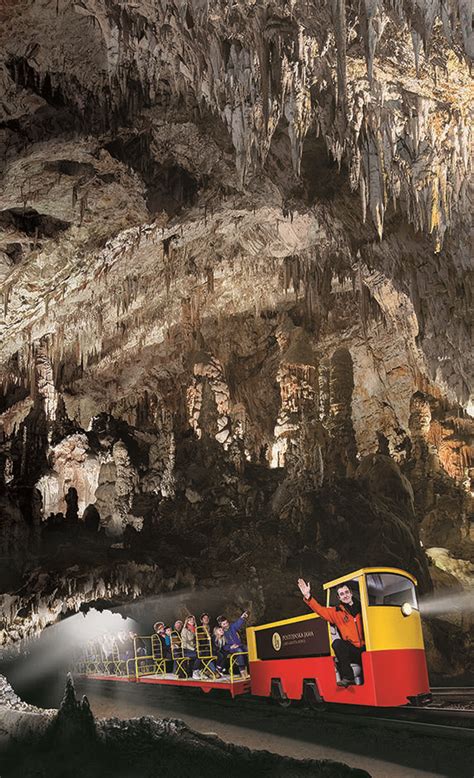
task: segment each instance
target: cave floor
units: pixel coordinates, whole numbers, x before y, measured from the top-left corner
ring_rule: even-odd
[[[180,718],[189,726],[199,732],[216,734],[225,741],[255,749],[264,749],[279,754],[301,759],[331,759],[344,762],[352,767],[366,770],[374,778],[431,778],[435,776],[471,775],[466,762],[465,773],[458,760],[455,765],[453,751],[457,746],[451,742],[440,743],[426,737],[374,731],[334,723],[322,725],[316,722],[312,712],[301,708],[283,710],[271,703],[249,699],[234,701],[217,691],[205,696],[199,691],[184,690],[131,688],[127,685],[102,682],[98,685],[82,680],[76,682],[77,693],[86,693],[95,716],[101,718],[117,717],[130,718],[145,716]]]

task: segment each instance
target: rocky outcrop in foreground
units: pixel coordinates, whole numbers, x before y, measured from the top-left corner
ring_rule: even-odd
[[[118,719],[95,720],[85,696],[81,702],[77,701],[71,679],[68,679],[64,698],[58,714],[13,713],[13,709],[4,705],[0,686],[0,760],[1,774],[6,778],[20,775],[24,778],[56,778],[66,775],[70,778],[102,778],[105,774],[123,778],[134,776],[149,778],[162,774],[208,778],[212,776],[225,774],[227,778],[239,778],[244,775],[296,778],[306,776],[316,778],[370,778],[367,772],[328,760],[298,760],[278,756],[265,751],[256,751],[226,743],[214,736],[202,735],[190,729],[180,720],[168,719],[158,720],[148,717],[123,721]]]

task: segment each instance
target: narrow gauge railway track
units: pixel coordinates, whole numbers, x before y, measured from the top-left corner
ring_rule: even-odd
[[[462,686],[455,686],[451,687],[445,686],[441,686],[439,687],[431,687],[432,693],[443,694],[462,693],[474,695],[474,687]]]
[[[409,707],[379,708],[360,706],[342,706],[332,705],[324,710],[318,711],[316,706],[312,711],[304,708],[305,714],[314,714],[319,718],[325,717],[332,721],[347,721],[355,724],[414,731],[424,734],[470,740],[474,746],[474,713],[470,711],[430,707],[422,708]]]
[[[474,745],[474,713],[470,711],[440,708],[421,708],[401,707],[399,708],[379,708],[375,712],[373,708],[362,708],[357,711],[353,709],[340,711],[332,710],[327,711],[328,715],[346,716],[357,718],[366,722],[375,720],[384,724],[396,723],[400,728],[416,728],[420,731],[424,729],[428,732],[431,727],[434,734],[437,730],[442,737],[442,732],[454,735],[458,732],[464,731],[463,737],[471,739]]]
[[[461,725],[461,722],[466,722],[465,726],[469,727],[474,729],[474,711],[450,708],[440,708],[433,706],[431,706],[418,711],[408,707],[399,709],[402,713],[406,712],[410,717],[415,711],[417,720],[421,720],[425,718],[428,720],[445,719],[449,718]]]
[[[462,700],[472,700],[474,703],[474,687],[432,687],[431,690],[433,697],[438,698],[452,698]]]
[[[438,707],[444,710],[456,710],[470,712],[474,714],[474,687],[433,687],[431,690],[433,698],[433,702],[429,707]]]
[[[382,715],[373,716],[365,713],[359,714],[347,712],[341,713],[330,711],[324,714],[316,714],[319,719],[325,717],[326,721],[345,723],[349,723],[356,726],[373,728],[385,730],[389,729],[433,737],[466,741],[474,747],[474,729],[470,727],[422,721],[415,718],[407,718],[398,715],[394,716]]]
[[[351,706],[334,704],[311,707],[301,703],[297,703],[284,710],[280,709],[281,715],[299,716],[313,719],[322,723],[348,723],[356,726],[403,731],[409,731],[415,734],[469,741],[474,747],[474,712],[452,709],[425,707],[421,708],[411,707],[379,708],[360,706]],[[178,693],[192,694],[193,705],[198,707],[207,706],[217,709],[224,707],[229,710],[236,705],[240,711],[255,711],[258,707],[267,706],[270,700],[247,696],[232,700],[217,694],[212,696],[200,694],[198,690],[179,689]],[[138,684],[127,684],[126,689],[136,701],[143,690]],[[148,705],[153,699],[153,694],[158,690],[149,687],[143,699]],[[164,702],[168,695],[176,693],[176,688],[172,692],[161,686],[160,693]],[[113,682],[105,681],[94,682],[109,688],[117,685]],[[80,680],[81,689],[87,686],[90,682]]]
[[[398,718],[402,720],[410,720],[423,722],[448,721],[458,726],[463,726],[474,731],[474,711],[446,708],[442,708],[430,705],[422,707],[407,706],[399,707],[384,707],[376,708],[368,706],[357,706],[332,704],[324,708],[324,712],[332,712],[342,713],[347,712],[354,715],[373,716],[379,718]],[[318,706],[311,709],[318,713]]]

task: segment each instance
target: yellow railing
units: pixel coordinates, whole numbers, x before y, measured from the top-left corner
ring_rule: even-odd
[[[203,627],[196,627],[196,644],[197,656],[200,661],[202,666],[201,671],[204,672],[208,672],[213,680],[216,680],[218,677],[212,668],[210,663],[215,663],[218,657],[213,654],[210,635],[207,629]]]
[[[112,644],[112,650],[108,658],[106,658],[105,665],[109,673],[112,665],[112,674],[121,675],[124,668],[124,660],[120,657],[120,653],[119,648],[115,640],[114,640]]]
[[[176,631],[172,631],[171,636],[171,655],[176,667],[177,674],[180,672],[184,673],[186,679],[189,677],[187,669],[189,662],[189,657],[185,657],[180,634]]]
[[[101,650],[99,644],[91,645],[90,643],[86,648],[86,652],[84,662],[84,669],[86,674],[98,674],[101,672],[102,658]]]
[[[134,672],[136,678],[149,675],[166,675],[166,660],[163,656],[161,641],[157,635],[151,636],[137,636],[134,640],[134,657],[127,661],[127,674],[130,678],[130,666],[133,662]],[[138,655],[138,641],[149,641],[150,645],[150,651],[145,650],[145,654]]]
[[[85,655],[81,658],[77,665],[79,672],[89,675],[109,674],[114,675],[125,675],[129,678],[133,677],[138,678],[151,675],[165,675],[167,671],[166,659],[163,655],[163,646],[158,635],[138,636],[134,639],[134,656],[128,659],[121,658],[118,646],[115,640],[110,653],[106,652],[100,642],[86,647]],[[209,634],[205,629],[198,627],[196,631],[196,654],[202,665],[202,670],[208,673],[213,681],[217,678],[216,674],[210,664],[217,661],[217,657],[213,654],[211,640]],[[172,632],[171,637],[171,656],[176,674],[182,674],[185,680],[189,678],[188,667],[190,658],[185,656],[179,632]],[[242,651],[229,654],[230,666],[229,670],[231,683],[241,680],[241,675],[237,660],[239,656],[248,657],[248,652]],[[144,655],[138,655],[139,641],[146,647]]]
[[[235,676],[235,669],[234,665],[236,664],[236,658],[239,656],[243,656],[248,657],[248,652],[243,651],[241,652],[237,652],[230,654],[230,677],[231,683],[234,683],[236,679]],[[236,680],[240,680],[241,676],[240,674],[240,670],[237,665],[238,675]]]
[[[134,674],[136,678],[143,677],[143,676],[160,674],[158,664],[152,655],[143,655],[139,656],[136,656],[127,660],[127,676],[130,677],[130,667],[132,664]]]

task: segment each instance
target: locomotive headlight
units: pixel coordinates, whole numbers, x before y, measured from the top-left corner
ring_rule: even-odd
[[[401,610],[402,614],[406,617],[410,615],[412,613],[413,609],[410,603],[406,602],[401,606]]]

